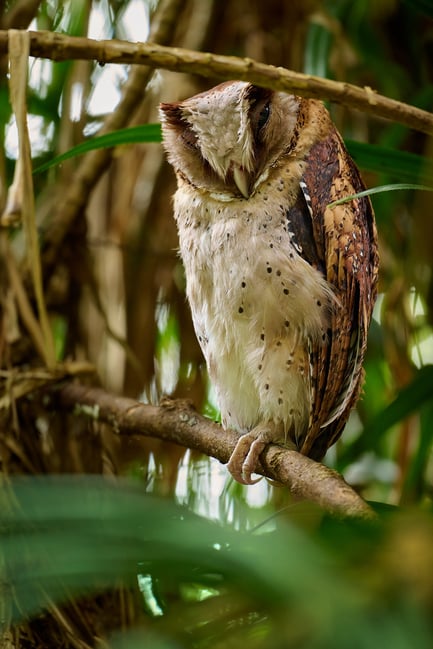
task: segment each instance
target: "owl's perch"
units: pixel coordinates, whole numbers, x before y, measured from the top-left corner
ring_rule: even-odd
[[[224,80],[234,79],[245,80],[272,89],[297,94],[301,96],[337,102],[365,112],[401,123],[408,127],[429,134],[433,134],[433,117],[429,112],[381,95],[368,87],[363,88],[347,83],[299,73],[279,67],[264,64],[250,59],[199,52],[182,48],[166,47],[156,43],[133,43],[116,39],[100,41],[82,37],[75,37],[58,33],[41,31],[30,31],[30,54],[36,57],[47,58],[55,61],[74,60],[96,60],[102,65],[109,63],[136,64],[194,74]],[[0,53],[6,53],[8,48],[9,35],[7,30],[0,30]]]
[[[146,405],[132,399],[114,395],[100,388],[68,383],[56,392],[57,402],[59,406],[109,424],[119,435],[141,435],[158,438],[197,450],[224,463],[228,461],[238,439],[238,434],[231,430],[225,430],[219,425],[200,415],[187,400],[165,400],[158,406]],[[296,452],[272,445],[263,452],[261,458],[264,469],[258,472],[288,486],[293,494],[316,503],[324,510],[333,515],[342,518],[357,518],[372,519],[375,515],[369,506],[345,481],[339,473]]]

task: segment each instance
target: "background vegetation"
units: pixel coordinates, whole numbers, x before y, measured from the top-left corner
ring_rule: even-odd
[[[433,304],[433,224],[430,192],[398,191],[373,195],[380,240],[380,293],[370,334],[364,395],[343,436],[326,458],[366,498],[380,503],[377,523],[338,522],[327,518],[315,507],[291,501],[287,490],[264,483],[247,489],[233,483],[219,463],[166,443],[116,435],[116,431],[56,405],[52,386],[72,372],[113,392],[154,404],[164,395],[191,398],[197,408],[214,419],[218,417],[186,302],[171,205],[175,182],[158,142],[129,144],[76,157],[33,175],[44,291],[58,370],[52,368],[32,335],[13,273],[14,268],[31,308],[38,314],[34,289],[35,264],[25,227],[14,226],[11,186],[18,153],[16,123],[9,98],[7,58],[0,59],[0,200],[4,211],[0,266],[0,448],[3,480],[1,526],[2,642],[5,647],[234,647],[245,641],[253,647],[431,647],[432,570]],[[240,56],[374,89],[383,94],[431,111],[433,97],[433,5],[427,0],[309,0],[163,1],[150,5],[144,0],[21,0],[0,3],[0,29],[35,29],[103,39],[146,40],[153,6],[162,44]],[[34,170],[103,129],[108,130],[157,122],[157,103],[183,98],[214,85],[213,80],[160,70],[147,85],[146,70],[89,62],[30,59],[27,103]],[[369,187],[404,182],[433,186],[431,139],[400,125],[332,104],[330,110]],[[135,90],[125,85],[128,78],[135,80]],[[96,367],[96,375],[89,373],[88,361]],[[134,482],[113,481],[115,475]]]

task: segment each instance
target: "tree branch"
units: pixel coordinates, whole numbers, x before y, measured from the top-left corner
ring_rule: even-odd
[[[267,88],[340,103],[376,116],[392,120],[428,134],[433,134],[433,115],[428,112],[378,94],[369,87],[362,88],[354,85],[295,72],[279,67],[267,65],[248,59],[204,53],[179,48],[165,47],[152,43],[133,43],[117,40],[101,41],[80,37],[73,37],[52,32],[30,32],[31,43],[30,47],[31,55],[58,61],[73,59],[95,60],[101,64],[115,63],[147,65],[154,68],[162,68],[174,71],[191,73],[223,80],[234,79],[247,80]],[[8,47],[8,31],[0,31],[0,52],[6,52]]]
[[[228,461],[238,439],[238,434],[231,430],[225,430],[220,426],[197,413],[189,402],[184,400],[164,400],[160,406],[146,405],[132,399],[111,394],[100,388],[84,386],[76,383],[68,383],[56,391],[56,405],[93,418],[98,421],[110,424],[115,432],[121,435],[142,435],[166,440],[199,451],[224,463]],[[316,503],[327,512],[337,517],[373,519],[375,514],[363,499],[347,484],[339,473],[294,451],[271,444],[261,455],[262,468],[257,469],[259,473],[288,486],[293,494]]]

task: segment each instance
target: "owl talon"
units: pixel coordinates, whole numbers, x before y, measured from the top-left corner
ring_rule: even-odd
[[[260,455],[266,446],[276,439],[271,428],[256,427],[253,431],[242,435],[238,441],[227,465],[227,467],[233,478],[242,484],[249,485],[253,485],[260,481],[262,477],[255,479],[251,478],[259,462]]]

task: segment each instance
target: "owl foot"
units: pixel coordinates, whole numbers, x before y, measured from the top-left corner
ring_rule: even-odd
[[[281,429],[274,424],[260,424],[251,431],[245,434],[240,437],[232,454],[227,465],[227,467],[233,478],[242,484],[249,485],[255,484],[263,478],[252,479],[252,476],[259,462],[260,455],[264,449],[269,443],[282,441]]]

